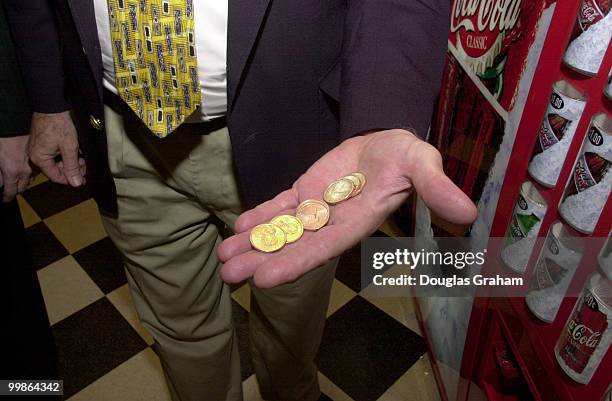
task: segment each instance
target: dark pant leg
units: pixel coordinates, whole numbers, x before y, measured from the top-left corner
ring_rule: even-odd
[[[55,345],[36,273],[33,268],[29,244],[27,240],[17,202],[0,203],[0,287],[3,300],[2,307],[2,336],[0,366],[0,379],[57,379],[58,375]],[[34,396],[34,400],[51,399],[59,399],[59,397],[50,397]],[[30,397],[22,396],[19,399],[24,401]]]

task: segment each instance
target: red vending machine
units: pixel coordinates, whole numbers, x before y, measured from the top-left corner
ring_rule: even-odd
[[[611,400],[612,366],[612,243],[609,239],[612,226],[612,207],[609,198],[612,183],[612,90],[609,78],[612,66],[610,0],[453,0],[447,60],[441,93],[429,139],[443,154],[445,171],[477,204],[480,216],[472,226],[451,225],[431,213],[419,199],[416,203],[414,235],[424,243],[448,236],[467,237],[474,250],[487,248],[495,263],[487,263],[488,275],[501,274],[525,278],[524,294],[519,295],[478,288],[462,297],[415,293],[418,317],[429,347],[432,364],[443,401],[485,400],[548,401],[607,401]],[[492,244],[493,237],[504,239]]]

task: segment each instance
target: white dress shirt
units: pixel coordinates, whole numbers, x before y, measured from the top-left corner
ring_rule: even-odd
[[[202,108],[189,117],[186,122],[208,121],[225,115],[227,110],[226,71],[227,27],[228,0],[193,0],[195,23],[195,34],[198,69],[202,99]],[[94,0],[97,29],[101,47],[103,70],[103,85],[113,93],[117,94],[112,46],[107,4],[107,0]]]

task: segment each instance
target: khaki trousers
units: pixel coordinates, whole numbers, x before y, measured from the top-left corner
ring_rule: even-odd
[[[130,117],[125,118],[107,106],[105,112],[110,164],[117,190],[119,211],[117,216],[103,216],[103,221],[110,237],[124,256],[128,281],[134,302],[142,323],[153,336],[174,401],[242,401],[241,377],[237,342],[232,322],[230,290],[220,279],[218,273],[221,265],[216,256],[216,248],[222,240],[221,233],[224,226],[231,227],[241,211],[241,204],[233,171],[231,148],[227,127],[206,133],[196,126],[184,125],[166,139],[160,140],[148,133]],[[315,401],[320,393],[314,361],[321,339],[336,265],[335,261],[308,274],[296,282],[268,290],[252,289],[250,321],[250,346],[262,397],[270,400],[289,401]]]

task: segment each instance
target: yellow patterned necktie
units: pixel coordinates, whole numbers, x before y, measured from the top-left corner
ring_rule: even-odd
[[[109,12],[110,25],[117,89],[120,96],[156,136],[165,137],[181,124],[201,103],[201,98],[197,64],[195,42],[193,0],[107,0]]]

